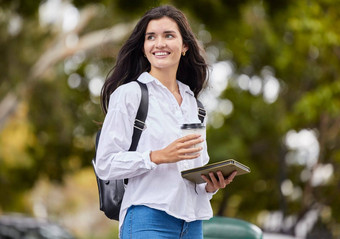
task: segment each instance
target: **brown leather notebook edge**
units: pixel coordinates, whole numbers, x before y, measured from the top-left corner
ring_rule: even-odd
[[[208,164],[204,166],[191,169],[187,170],[181,172],[183,178],[187,179],[193,182],[198,184],[206,182],[201,178],[202,174],[206,175],[210,172],[213,172],[222,171],[222,172],[225,178],[226,177],[236,170],[237,172],[237,176],[251,172],[250,168],[244,165],[233,159],[230,159],[226,160],[210,164]]]

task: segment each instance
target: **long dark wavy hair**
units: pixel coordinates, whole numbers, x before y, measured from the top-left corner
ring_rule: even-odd
[[[143,52],[145,35],[148,24],[151,20],[167,17],[175,21],[177,24],[183,40],[183,42],[188,48],[186,55],[181,57],[176,77],[180,81],[189,86],[194,93],[196,97],[203,88],[207,79],[208,67],[204,58],[201,54],[205,52],[199,45],[184,14],[179,10],[172,6],[165,5],[165,6],[156,7],[146,12],[136,25],[132,33],[120,50],[117,57],[116,64],[111,71],[104,84],[101,93],[101,103],[104,113],[107,113],[110,95],[116,89],[121,85],[132,81],[136,81],[139,76],[144,72],[149,72],[151,68],[150,64]]]

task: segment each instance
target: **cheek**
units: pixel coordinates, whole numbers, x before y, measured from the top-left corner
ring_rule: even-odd
[[[143,49],[145,53],[148,53],[152,47],[152,42],[145,41],[144,44]]]
[[[146,57],[147,56],[151,53],[150,52],[148,47],[145,43],[143,49],[143,53]]]
[[[151,57],[150,48],[146,47],[148,46],[144,44],[143,53],[144,56],[148,61],[150,64]]]
[[[176,51],[182,52],[183,48],[184,50],[184,45],[179,41],[175,43],[177,44],[174,45],[174,48],[176,48]]]

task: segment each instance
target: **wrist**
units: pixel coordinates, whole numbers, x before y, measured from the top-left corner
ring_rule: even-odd
[[[155,150],[157,151],[150,151],[150,161],[158,165],[160,164],[159,155],[159,150]]]
[[[209,184],[206,184],[205,189],[207,193],[215,193],[217,190],[209,186]]]

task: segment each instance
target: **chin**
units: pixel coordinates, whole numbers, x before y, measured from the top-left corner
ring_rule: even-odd
[[[165,69],[169,68],[170,69],[176,67],[177,69],[179,62],[175,63],[171,62],[173,63],[167,63],[165,62],[163,63],[158,62],[153,64],[151,62],[151,67],[159,69]]]

